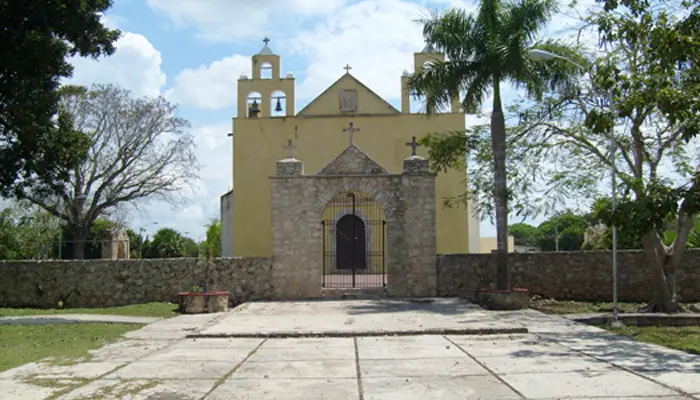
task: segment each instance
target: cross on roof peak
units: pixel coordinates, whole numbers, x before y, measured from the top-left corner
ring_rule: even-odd
[[[345,73],[349,73],[352,68],[349,64],[346,64],[346,66],[342,68],[347,72]]]
[[[270,40],[267,36],[265,37],[264,37],[263,41],[265,44],[266,46],[270,41]]]

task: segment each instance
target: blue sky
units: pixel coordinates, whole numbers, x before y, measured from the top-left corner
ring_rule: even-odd
[[[137,231],[142,226],[150,233],[165,226],[174,228],[197,240],[202,240],[207,222],[219,215],[219,196],[231,188],[231,151],[228,133],[235,113],[237,79],[243,72],[250,76],[250,57],[262,47],[262,37],[270,36],[270,47],[281,56],[283,73],[290,71],[296,75],[297,111],[340,76],[346,63],[351,64],[353,75],[399,108],[399,78],[403,69],[412,69],[412,53],[422,49],[421,26],[414,21],[431,8],[459,7],[474,10],[475,2],[460,0],[267,0],[257,2],[234,0],[115,0],[114,5],[105,16],[105,24],[123,31],[114,55],[100,60],[74,59],[75,71],[71,82],[79,84],[114,83],[124,86],[140,96],[163,96],[180,105],[180,115],[192,122],[191,132],[195,139],[202,178],[193,192],[187,194],[187,204],[176,208],[162,203],[146,204],[130,212],[126,223]],[[554,17],[544,35],[570,35],[565,29],[575,23],[569,10]],[[492,224],[482,222],[482,236],[494,236]],[[519,93],[511,89],[506,91],[505,101],[516,99]],[[475,123],[475,118],[467,117],[467,124]],[[581,10],[593,1],[586,1]]]

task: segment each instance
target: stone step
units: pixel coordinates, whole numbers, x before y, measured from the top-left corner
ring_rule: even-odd
[[[387,291],[385,287],[381,287],[377,288],[322,288],[322,298],[332,300],[357,299],[370,299],[387,298]]]

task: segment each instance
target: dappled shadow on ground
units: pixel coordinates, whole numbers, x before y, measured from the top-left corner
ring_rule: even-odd
[[[347,307],[347,313],[351,315],[357,315],[375,313],[399,313],[403,312],[420,313],[430,313],[444,315],[459,315],[480,312],[484,313],[484,310],[473,304],[460,300],[427,299],[425,300],[420,299],[416,300],[376,300],[360,304],[352,304]]]
[[[581,333],[556,333],[541,335],[542,341],[554,343],[595,358],[606,361],[620,367],[640,372],[650,373],[681,372],[700,373],[700,356],[645,343],[637,342],[626,337],[605,332],[599,333],[579,332]]]

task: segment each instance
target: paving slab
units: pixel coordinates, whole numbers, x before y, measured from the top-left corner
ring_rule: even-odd
[[[182,361],[168,361],[150,362],[138,361],[128,365],[105,376],[103,379],[115,379],[119,380],[130,379],[166,380],[170,379],[177,380],[204,379],[209,379],[218,380],[235,368],[237,364],[236,362],[192,361],[180,362]]]
[[[90,355],[90,360],[95,362],[99,361],[120,362],[131,362],[163,348],[171,344],[171,341],[155,341],[132,340],[123,340],[117,342],[108,344],[99,349],[87,351]]]
[[[249,362],[255,362],[284,361],[309,361],[332,360],[355,360],[355,349],[343,347],[325,347],[300,345],[296,347],[280,348],[270,348],[264,347],[259,349],[250,357]]]
[[[359,400],[358,383],[356,377],[347,379],[281,379],[229,380],[218,387],[205,399],[210,400],[261,400],[265,399],[286,400]]]
[[[4,399],[38,400],[42,400],[50,397],[56,393],[61,391],[62,389],[29,384],[21,381],[9,380],[0,380],[0,397]]]
[[[356,364],[355,360],[329,360],[307,361],[285,361],[263,362],[255,362],[251,359],[244,363],[231,375],[231,379],[311,379],[334,378],[356,378]]]
[[[417,377],[450,377],[472,375],[489,375],[490,373],[480,365],[470,358],[450,359],[444,359],[440,358],[428,359],[395,359],[391,360],[381,359],[361,359],[359,362],[362,378],[389,378],[398,377],[402,378]]]
[[[522,324],[494,318],[494,314],[461,299],[421,299],[420,301],[383,299],[375,300],[261,302],[248,303],[244,309],[231,311],[229,315],[219,320],[211,326],[187,336],[192,337],[265,337],[352,336],[356,337],[395,334],[407,335],[456,333],[462,334],[515,333],[526,333],[527,329]]]
[[[415,400],[436,399],[445,400],[486,399],[490,400],[507,399],[522,399],[519,395],[492,376],[479,376],[475,376],[415,378],[371,378],[363,379],[363,391],[365,400]]]
[[[278,338],[274,339],[267,339],[260,349],[298,347],[302,346],[309,347],[322,347],[326,348],[331,347],[337,347],[355,349],[355,343],[353,338]],[[258,339],[234,339],[237,340],[260,340]],[[213,340],[211,339],[199,339],[202,340]]]
[[[554,399],[561,398],[562,395],[570,397],[620,397],[645,396],[650,397],[679,395],[679,393],[666,388],[659,384],[627,372],[617,371],[564,372],[560,373],[537,373],[505,374],[499,375],[504,381],[528,398],[550,398]]]
[[[148,380],[98,380],[76,389],[65,395],[58,397],[58,400],[89,400],[93,399],[110,400],[120,400],[124,399],[137,400],[169,399],[174,400],[198,400],[204,397],[217,383],[213,380],[170,380],[166,381]]]
[[[153,363],[164,362],[178,362],[187,363],[192,361],[215,362],[239,363],[247,357],[252,349],[240,348],[175,348],[169,347],[153,353],[140,359],[139,362]]]
[[[251,350],[256,348],[262,343],[264,339],[234,338],[206,338],[202,339],[186,339],[180,340],[171,345],[170,348],[177,349],[183,348],[210,349],[246,349]]]
[[[28,363],[19,367],[5,371],[0,374],[0,380],[10,379],[15,380],[40,379],[93,379],[99,377],[124,365],[126,363],[114,362],[86,362],[73,365],[55,365],[44,363],[35,362],[33,363]]]
[[[614,371],[615,367],[605,362],[589,357],[576,354],[565,354],[554,356],[522,356],[516,355],[484,357],[477,357],[475,358],[487,368],[497,374],[519,373],[522,372],[532,373],[557,372]]]
[[[363,343],[358,341],[358,351],[360,359],[410,359],[437,358],[441,359],[454,358],[460,359],[469,357],[457,347],[446,341],[444,345],[424,345],[422,346],[414,345],[399,347],[384,346],[379,342],[365,342]]]

